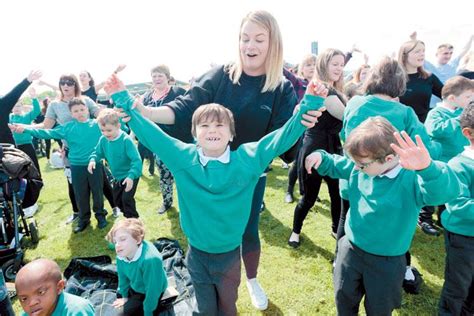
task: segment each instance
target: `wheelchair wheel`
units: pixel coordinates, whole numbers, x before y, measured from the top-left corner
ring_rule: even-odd
[[[6,282],[14,282],[18,271],[23,265],[22,262],[18,268],[18,270],[15,269],[15,260],[17,259],[11,259],[7,261],[1,266],[4,276]]]

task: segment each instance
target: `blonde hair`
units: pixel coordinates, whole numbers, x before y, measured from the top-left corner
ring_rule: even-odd
[[[332,58],[336,56],[342,56],[345,60],[345,56],[343,52],[337,49],[329,48],[323,52],[317,57],[314,77],[319,81],[323,82],[340,92],[343,92],[344,80],[342,73],[340,77],[337,81],[333,82],[329,79],[328,66]]]
[[[265,29],[269,35],[269,47],[265,62],[265,66],[266,76],[264,85],[261,92],[274,91],[281,83],[283,79],[283,46],[281,34],[277,21],[269,12],[261,10],[248,13],[243,19],[240,26],[239,41],[241,40],[241,31],[245,23],[250,22],[254,23]],[[237,61],[229,67],[229,75],[230,79],[234,84],[238,84],[243,71],[243,63],[239,48],[239,57]]]
[[[316,62],[317,56],[313,54],[309,54],[305,56],[301,62],[298,67],[297,75],[302,78],[305,79],[303,73],[303,69],[305,65],[311,62],[315,64],[316,64]]]
[[[419,40],[412,40],[406,42],[401,45],[398,55],[398,61],[405,71],[407,71],[408,54],[415,49],[418,44],[425,46],[424,42],[423,42]],[[429,77],[429,73],[422,67],[424,66],[421,66],[417,68],[417,72],[423,80]]]
[[[355,159],[362,158],[368,158],[380,161],[383,161],[386,156],[390,154],[395,154],[390,145],[392,143],[397,143],[394,134],[396,130],[388,120],[380,116],[373,117],[370,117],[364,121],[350,133],[344,145],[344,148],[349,155]]]
[[[97,118],[98,123],[103,126],[104,125],[108,124],[113,125],[120,125],[118,113],[112,109],[110,109],[106,108],[106,109],[101,110]]]
[[[137,218],[127,218],[116,222],[106,236],[106,240],[114,244],[114,236],[118,229],[124,229],[136,240],[140,242],[144,239],[145,235],[145,231],[143,222]]]
[[[212,121],[216,121],[220,123],[224,122],[229,124],[230,133],[234,138],[236,134],[235,129],[235,124],[232,112],[220,104],[212,103],[210,104],[202,105],[196,109],[192,117],[192,133],[193,137],[196,137],[196,130],[197,126],[202,122]]]

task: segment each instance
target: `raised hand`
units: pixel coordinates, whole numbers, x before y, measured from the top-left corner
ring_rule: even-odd
[[[36,89],[34,87],[30,87],[28,90],[29,95],[31,99],[33,99],[37,98],[37,96]]]
[[[124,186],[125,184],[125,192],[129,192],[133,187],[133,180],[131,178],[127,177],[122,183]]]
[[[94,161],[90,161],[88,165],[87,169],[90,174],[93,174],[94,170],[96,167],[96,162]]]
[[[313,152],[305,158],[305,168],[308,174],[312,174],[312,170],[313,168],[317,169],[320,165],[322,161],[322,157],[321,153],[317,152]]]
[[[118,66],[114,71],[115,74],[117,74],[126,68],[126,64],[119,64]]]
[[[112,74],[106,82],[104,86],[104,89],[109,96],[117,92],[118,92],[122,91],[126,89],[124,83],[120,80],[116,74]]]
[[[32,70],[29,74],[27,78],[27,79],[29,82],[33,82],[33,81],[38,79],[42,76],[42,72],[38,70]]]
[[[327,97],[328,91],[327,87],[324,84],[314,80],[312,80],[308,85],[306,91],[307,94],[315,95],[316,96]]]
[[[431,162],[431,158],[428,151],[425,146],[418,134],[415,136],[416,144],[405,131],[402,131],[401,134],[397,132],[394,135],[399,145],[393,144],[390,145],[394,151],[398,154],[399,158],[400,164],[403,168],[411,170],[422,170],[428,167]]]

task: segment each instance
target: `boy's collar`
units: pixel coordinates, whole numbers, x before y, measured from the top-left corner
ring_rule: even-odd
[[[206,166],[208,162],[212,160],[216,160],[220,162],[225,164],[229,162],[230,160],[230,147],[229,144],[226,148],[226,149],[222,155],[218,157],[212,157],[206,156],[203,152],[202,148],[200,147],[197,149],[199,157],[200,163],[204,166]]]
[[[138,248],[133,258],[130,260],[125,257],[117,256],[120,260],[127,262],[125,263],[130,263],[138,260],[140,257],[142,253],[143,247],[143,240],[142,242]]]
[[[119,132],[117,136],[113,139],[110,141],[115,141],[119,139],[122,135],[124,132],[121,130],[119,130]]]
[[[402,170],[402,166],[399,164],[396,165],[396,166],[387,172],[386,172],[382,174],[378,175],[378,177],[386,177],[392,179],[396,177],[400,172]]]
[[[464,148],[464,152],[463,150],[462,155],[466,157],[474,160],[474,149],[469,146],[465,146]]]

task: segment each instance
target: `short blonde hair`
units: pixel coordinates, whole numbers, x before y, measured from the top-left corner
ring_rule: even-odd
[[[129,232],[132,237],[136,240],[140,242],[144,239],[145,235],[145,231],[143,222],[137,218],[127,218],[116,222],[106,236],[106,240],[114,244],[114,236],[118,229],[124,229]]]
[[[248,13],[243,19],[240,26],[239,41],[240,42],[242,34],[241,33],[243,25],[247,22],[251,22],[256,24],[265,29],[269,35],[269,47],[265,62],[266,76],[264,85],[261,92],[273,91],[280,85],[283,80],[283,46],[281,33],[276,19],[267,11],[260,10]],[[239,57],[237,61],[229,67],[229,77],[234,84],[238,84],[243,71],[243,63],[239,47]]]
[[[114,125],[120,125],[118,113],[112,109],[107,108],[100,111],[98,116],[97,119],[98,123],[103,126],[107,124]]]
[[[349,155],[355,159],[362,158],[368,158],[380,161],[383,161],[386,156],[390,154],[395,154],[395,153],[389,144],[396,143],[396,140],[393,134],[397,131],[388,120],[380,116],[370,117],[364,121],[350,133],[344,145],[344,149]]]
[[[305,65],[311,62],[315,64],[316,62],[317,56],[313,54],[307,54],[298,66],[298,70],[297,75],[302,78],[304,78],[303,75],[303,69]]]
[[[342,73],[340,77],[336,82],[332,83],[329,77],[328,70],[331,59],[336,56],[341,56],[345,59],[345,55],[342,51],[332,48],[327,49],[318,56],[316,61],[316,65],[314,77],[319,81],[323,82],[336,89],[337,91],[342,92],[344,84],[344,77]]]
[[[224,122],[229,124],[230,131],[232,136],[235,137],[236,134],[235,129],[235,124],[233,115],[231,111],[223,106],[215,103],[210,104],[202,105],[196,109],[192,117],[192,133],[193,137],[196,137],[196,129],[198,125],[202,122],[211,121],[217,121],[221,123]]]

